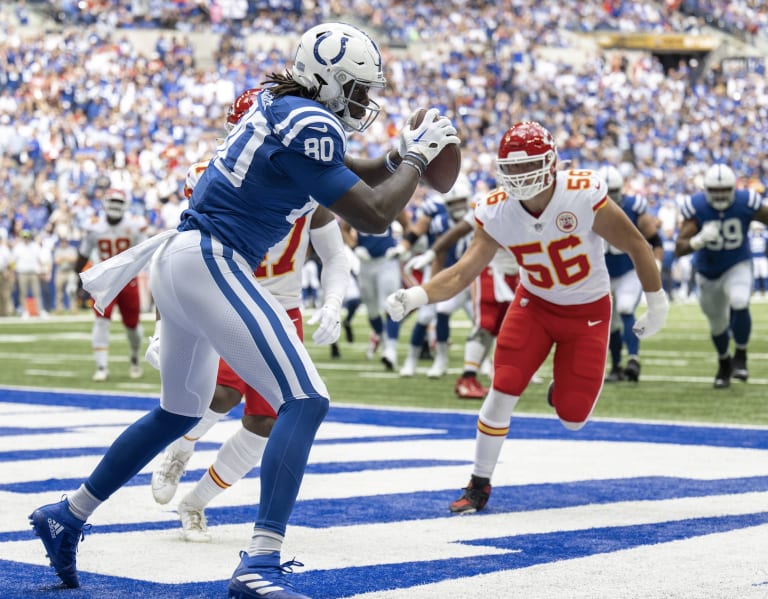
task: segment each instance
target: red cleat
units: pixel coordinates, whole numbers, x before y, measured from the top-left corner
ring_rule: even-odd
[[[455,391],[458,397],[462,399],[482,399],[488,394],[488,389],[480,384],[475,376],[464,376],[457,379],[455,386]]]

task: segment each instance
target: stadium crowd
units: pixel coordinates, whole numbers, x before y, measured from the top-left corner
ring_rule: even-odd
[[[745,3],[692,1],[659,3],[567,2],[556,12],[533,0],[514,0],[508,12],[484,2],[460,1],[415,6],[408,2],[338,0],[328,3],[284,1],[159,1],[81,2],[21,2],[0,12],[0,262],[3,280],[12,279],[12,261],[2,258],[26,230],[42,248],[43,304],[54,310],[55,249],[77,244],[84,226],[101,208],[100,199],[109,186],[129,192],[133,214],[146,217],[151,233],[173,225],[184,205],[183,186],[187,166],[212,154],[219,141],[225,109],[241,90],[260,85],[266,76],[289,59],[278,44],[249,50],[244,38],[265,33],[290,35],[324,19],[353,13],[391,40],[384,52],[389,85],[382,114],[365,137],[350,137],[351,152],[374,156],[395,144],[400,126],[415,107],[432,104],[456,121],[463,144],[464,169],[477,193],[495,186],[493,163],[499,138],[512,119],[544,121],[556,137],[562,162],[586,168],[615,164],[626,178],[626,192],[646,197],[666,239],[672,241],[679,218],[679,201],[699,189],[702,173],[712,162],[725,161],[738,173],[740,184],[762,193],[768,180],[768,160],[755,140],[765,138],[768,128],[766,83],[762,66],[751,72],[702,71],[693,59],[670,68],[647,54],[584,50],[564,31],[700,31],[715,13],[726,27],[738,28],[746,19],[765,35],[768,10]],[[222,32],[212,67],[197,66],[189,30]],[[163,27],[154,48],[137,47],[122,29]],[[60,26],[29,30],[29,11],[45,6]],[[557,59],[542,50],[555,47],[568,50]],[[566,54],[583,56],[579,61],[563,58]],[[16,297],[15,311],[24,309]]]

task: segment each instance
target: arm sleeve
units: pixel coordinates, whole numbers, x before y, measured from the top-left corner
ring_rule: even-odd
[[[339,226],[335,220],[323,226],[315,229],[310,229],[310,240],[315,251],[322,261],[322,268],[321,281],[325,299],[335,298],[341,304],[345,295],[350,273],[350,264],[346,254]]]

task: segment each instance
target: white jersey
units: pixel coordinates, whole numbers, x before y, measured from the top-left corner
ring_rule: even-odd
[[[493,272],[504,276],[509,275],[514,276],[519,273],[519,266],[514,255],[505,249],[499,249],[489,264]],[[477,227],[477,221],[475,218],[475,203],[473,202],[462,219],[473,227]]]
[[[280,241],[269,248],[261,265],[253,272],[260,284],[270,292],[287,311],[302,306],[302,268],[306,259],[310,238],[309,234],[311,219],[318,205],[315,201],[313,206],[308,213],[296,220],[289,234]]]
[[[302,306],[302,271],[306,258],[310,241],[309,234],[311,219],[318,205],[314,200],[310,200],[312,206],[308,213],[296,220],[289,234],[269,248],[262,262],[254,273],[260,284],[270,292],[287,311]],[[190,196],[207,166],[208,162],[198,162],[189,167],[185,183],[185,195]]]
[[[85,233],[78,250],[79,254],[90,259],[94,263],[98,263],[120,253],[133,246],[137,245],[146,239],[147,220],[142,217],[126,214],[121,221],[114,225],[110,225],[103,214],[85,227]]]
[[[592,231],[595,214],[608,201],[607,190],[596,172],[588,170],[557,171],[554,193],[545,211],[536,218],[523,207],[524,202],[512,200],[502,188],[494,190],[478,203],[475,209],[476,221],[492,237],[515,256],[520,267],[521,284],[532,294],[554,304],[567,305],[591,303],[610,293],[609,277],[605,263],[603,239]]]

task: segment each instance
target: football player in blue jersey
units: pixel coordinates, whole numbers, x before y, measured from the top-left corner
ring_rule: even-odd
[[[315,434],[329,407],[329,393],[284,309],[252,276],[269,247],[284,237],[316,200],[360,231],[383,233],[410,200],[428,164],[446,145],[460,143],[453,124],[432,108],[418,127],[412,129],[413,115],[402,129],[399,147],[378,158],[345,157],[348,131],[365,132],[380,110],[368,93],[386,86],[378,47],[365,32],[345,23],[327,23],[309,29],[300,39],[292,71],[270,75],[254,106],[229,133],[200,179],[177,230],[168,231],[105,262],[91,277],[82,277],[87,290],[99,291],[97,302],[108,299],[122,281],[152,258],[151,291],[163,321],[163,342],[159,350],[162,385],[160,405],[126,429],[112,444],[87,480],[64,500],[36,509],[29,518],[64,586],[79,587],[75,555],[88,517],[172,441],[189,431],[200,419],[212,398],[220,355],[247,384],[259,390],[279,415],[264,450],[261,468],[261,495],[250,544],[242,554],[228,586],[230,598],[307,599],[287,581],[294,561],[281,563],[280,553],[288,519],[292,513]]]
[[[732,377],[742,381],[748,380],[747,351],[751,330],[750,300],[753,284],[748,232],[752,220],[768,224],[768,204],[753,191],[736,188],[736,178],[732,169],[724,164],[714,164],[705,172],[703,180],[704,192],[696,193],[684,201],[681,211],[684,219],[676,242],[676,256],[682,256],[693,252],[693,266],[699,291],[699,304],[709,323],[711,337],[717,352],[719,364],[714,383],[714,388],[728,388]],[[729,348],[731,335],[735,345],[733,357]]]
[[[642,296],[641,284],[629,255],[606,243],[605,259],[610,279],[613,304],[609,350],[611,362],[611,370],[605,380],[611,382],[626,380],[635,382],[639,380],[641,366],[639,358],[639,340],[632,329],[635,323],[635,312]],[[630,220],[643,234],[650,243],[659,264],[663,258],[663,242],[658,233],[655,220],[647,211],[647,201],[642,196],[623,195],[624,179],[620,172],[614,166],[605,166],[598,170],[607,183],[609,196],[619,205]],[[626,366],[621,368],[622,347],[626,347],[628,356]]]

